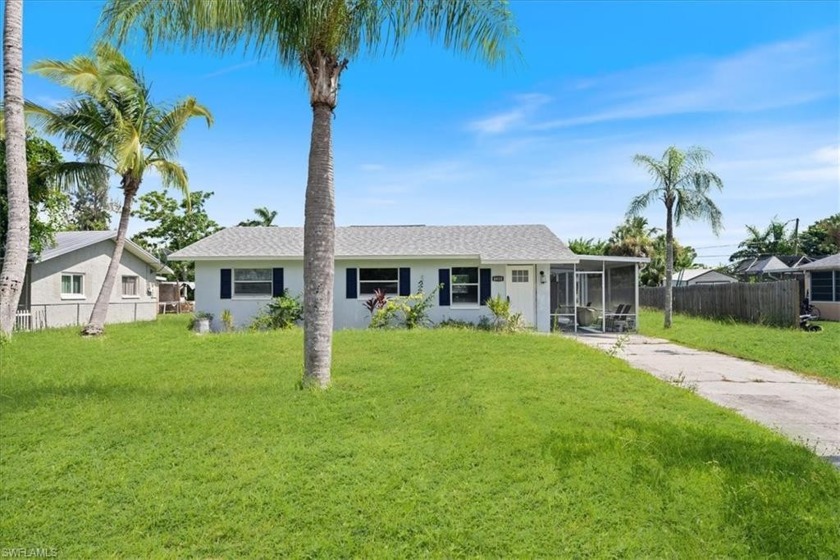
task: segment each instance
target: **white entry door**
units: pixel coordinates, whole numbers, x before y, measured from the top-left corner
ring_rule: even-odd
[[[507,266],[506,283],[506,289],[507,295],[511,304],[511,313],[521,313],[526,325],[533,326],[536,320],[535,311],[535,267],[532,265],[512,266],[514,265]]]

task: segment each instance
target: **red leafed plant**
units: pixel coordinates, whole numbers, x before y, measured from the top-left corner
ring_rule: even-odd
[[[373,294],[370,298],[363,302],[363,306],[373,315],[377,310],[382,308],[386,305],[387,301],[387,297],[384,291],[380,289],[375,289]]]

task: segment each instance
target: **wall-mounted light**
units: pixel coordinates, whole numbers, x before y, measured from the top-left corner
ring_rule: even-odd
[[[542,284],[546,283],[546,278],[545,271],[541,270],[539,271],[540,283]]]

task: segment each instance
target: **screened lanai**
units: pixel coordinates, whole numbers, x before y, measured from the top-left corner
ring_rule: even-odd
[[[579,256],[580,261],[576,264],[552,265],[550,279],[550,297],[552,330],[571,332],[612,332],[635,331],[638,325],[638,303],[639,268],[650,260],[646,258],[599,256]]]

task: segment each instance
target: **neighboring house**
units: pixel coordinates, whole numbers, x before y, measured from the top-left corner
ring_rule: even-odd
[[[798,267],[798,270],[805,272],[805,288],[812,304],[819,308],[821,319],[840,321],[840,252]]]
[[[681,271],[676,272],[674,276],[674,287],[698,285],[737,283],[737,279],[713,269],[686,269]]]
[[[46,328],[85,324],[88,320],[106,273],[115,245],[116,232],[112,231],[57,232],[54,245],[29,261],[18,313],[18,327],[24,329]],[[107,317],[107,323],[113,323],[155,319],[157,312],[156,274],[172,272],[161,262],[132,241],[127,239],[114,287]]]
[[[490,315],[484,302],[493,295],[510,299],[512,311],[521,313],[526,323],[541,331],[549,331],[562,302],[573,304],[571,297],[588,298],[587,307],[611,310],[613,302],[607,294],[616,293],[626,300],[621,302],[638,308],[637,290],[638,264],[647,260],[616,257],[578,257],[544,225],[512,226],[356,226],[336,228],[334,303],[334,328],[366,328],[371,316],[363,304],[378,288],[390,296],[406,296],[416,291],[421,280],[426,294],[440,286],[429,316],[434,323],[447,319],[475,322]],[[303,293],[303,228],[282,227],[229,227],[170,255],[169,259],[195,262],[196,310],[212,313],[218,319],[224,310],[230,311],[237,326],[246,326],[269,300],[287,290],[293,297]],[[552,289],[560,289],[557,279],[568,280],[568,273],[582,289],[562,289],[562,301]],[[586,276],[575,276],[578,266],[586,271]],[[606,325],[606,319],[599,317],[600,325]],[[612,273],[613,266],[623,271]],[[574,308],[566,314],[574,317]]]
[[[735,265],[734,273],[746,280],[756,278],[760,280],[777,280],[784,277],[797,274],[797,268],[812,261],[811,257],[803,256],[779,255],[768,255],[760,257],[752,257],[744,259]]]

